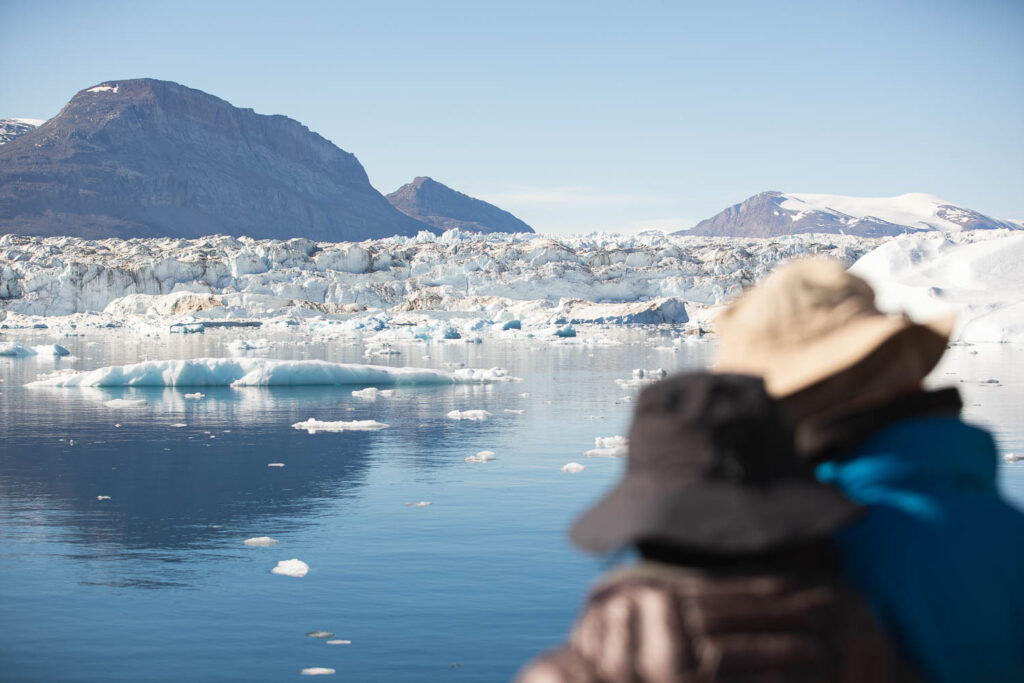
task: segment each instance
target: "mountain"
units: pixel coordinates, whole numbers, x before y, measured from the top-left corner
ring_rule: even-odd
[[[71,235],[88,238],[169,236],[190,237],[216,233],[278,239],[301,237],[327,241],[352,241],[396,235],[413,235],[430,228],[395,209],[371,184],[357,158],[288,117],[260,115],[200,91],[167,81],[138,79],[106,82],[79,92],[56,117],[0,146],[0,232],[39,235]]]
[[[10,142],[17,137],[34,129],[41,125],[44,121],[35,119],[17,118],[8,118],[4,119],[0,119],[0,145]]]
[[[673,233],[683,235],[765,237],[801,233],[838,233],[869,237],[889,236],[924,230],[951,231],[1000,228],[1019,229],[1016,224],[986,216],[970,209],[950,203],[932,195],[915,193],[886,198],[868,198],[818,194],[794,194],[771,191],[755,195],[699,223],[691,229]]]
[[[484,201],[470,197],[428,177],[418,177],[387,196],[388,201],[399,210],[441,231],[455,228],[482,233],[500,232],[511,233],[534,233],[531,227],[510,213]]]

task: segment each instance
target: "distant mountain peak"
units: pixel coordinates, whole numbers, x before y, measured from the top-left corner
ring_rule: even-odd
[[[387,196],[388,201],[402,212],[439,230],[457,229],[483,233],[497,232],[516,233],[534,233],[531,227],[510,213],[486,202],[461,193],[427,176],[420,176]]]
[[[197,236],[218,233],[266,238],[305,237],[325,241],[352,241],[396,235],[413,235],[432,228],[400,212],[371,186],[358,159],[288,116],[256,114],[252,109],[237,108],[223,99],[174,82],[145,78],[106,81],[77,92],[56,117],[0,146],[0,233],[15,232],[34,235],[74,235],[85,237]]]
[[[802,233],[835,233],[870,237],[889,236],[924,230],[955,231],[971,229],[1018,229],[1013,223],[992,218],[926,193],[909,193],[892,197],[873,198],[823,194],[789,193],[766,191],[755,195],[678,234],[719,236],[764,237]]]

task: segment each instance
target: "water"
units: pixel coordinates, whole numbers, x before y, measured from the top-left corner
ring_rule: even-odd
[[[705,367],[712,348],[703,341],[674,346],[670,331],[596,331],[616,344],[560,344],[532,341],[405,345],[401,355],[374,362],[431,367],[460,362],[472,367],[503,366],[523,382],[482,386],[399,388],[393,397],[367,403],[351,397],[351,388],[205,389],[199,402],[183,398],[190,390],[31,390],[21,385],[57,368],[87,369],[151,358],[222,356],[238,331],[222,330],[191,336],[136,340],[116,331],[59,340],[75,354],[71,360],[0,359],[0,680],[280,681],[307,667],[333,667],[342,679],[361,681],[509,680],[525,660],[564,638],[587,586],[608,564],[573,551],[564,534],[571,519],[616,480],[622,460],[581,457],[596,436],[626,434],[633,392],[615,384],[637,367],[677,369]],[[1024,371],[1024,349],[1004,346],[955,347],[934,378],[963,388],[969,418],[986,420],[1009,452],[1024,452]],[[363,362],[357,342],[317,343],[298,333],[279,333],[271,357]],[[375,419],[392,425],[385,431],[310,435],[289,426],[311,417],[326,420]],[[1017,501],[1024,501],[1024,463],[1003,466],[1003,487]],[[312,567],[305,578],[274,576],[272,566],[297,557]],[[485,408],[494,415],[484,423],[446,420],[447,411]],[[145,407],[113,409],[102,403],[113,398],[146,399]],[[267,535],[281,542],[269,548],[246,547],[243,539]],[[330,645],[305,633],[326,630],[352,644]],[[467,465],[464,458],[486,448],[497,460]],[[27,344],[53,343],[41,333],[16,335]],[[579,475],[559,471],[570,460],[586,465]],[[1000,387],[976,382],[998,377]]]

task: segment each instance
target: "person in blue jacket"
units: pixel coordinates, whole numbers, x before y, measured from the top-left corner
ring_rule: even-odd
[[[872,287],[834,261],[812,258],[789,262],[739,298],[715,321],[719,339],[715,370],[762,376],[769,393],[781,401],[794,429],[800,454],[817,464],[816,477],[839,488],[849,497],[869,507],[865,517],[835,534],[847,579],[867,597],[880,620],[926,681],[1024,681],[1024,514],[1001,497],[996,485],[998,454],[991,434],[960,419],[961,402],[956,388],[924,391],[922,381],[944,353],[955,322],[951,316],[923,324],[882,314],[875,306]]]

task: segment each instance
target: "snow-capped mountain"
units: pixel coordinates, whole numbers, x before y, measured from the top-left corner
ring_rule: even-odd
[[[914,193],[885,198],[854,197],[838,195],[787,193],[771,191],[758,194],[699,223],[691,229],[676,234],[719,236],[763,237],[803,233],[834,233],[873,237],[891,236],[923,230],[952,231],[983,229],[1020,229],[1010,221],[999,220],[928,194]]]
[[[279,239],[297,237],[336,241],[410,235],[432,228],[398,211],[370,185],[365,170],[355,157],[289,117],[260,115],[195,89],[165,81],[138,79],[106,82],[79,92],[56,117],[0,146],[0,233],[94,237],[194,237],[216,233]]]
[[[428,177],[418,177],[387,196],[392,205],[408,215],[441,230],[456,229],[482,233],[499,232],[514,233],[535,232],[530,226],[510,213],[496,206],[454,190]]]
[[[5,118],[0,120],[0,146],[11,141],[23,134],[31,131],[45,122],[43,120],[24,118]]]

